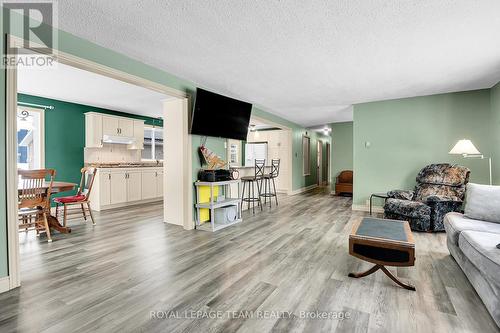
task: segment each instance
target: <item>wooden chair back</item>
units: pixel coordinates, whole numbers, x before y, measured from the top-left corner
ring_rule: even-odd
[[[337,179],[337,183],[344,184],[352,184],[353,182],[353,171],[349,170],[345,170],[341,172],[340,173]]]
[[[18,173],[20,177],[21,189],[18,199],[18,208],[34,208],[41,207],[45,209],[50,209],[50,193],[51,195],[53,181],[56,173],[54,169],[42,169],[40,170],[19,170]],[[48,182],[48,187],[45,186]]]
[[[271,174],[270,172],[271,177],[275,178],[279,176],[280,160],[281,159],[272,159],[271,164]]]
[[[92,188],[95,177],[96,176],[97,168],[93,167],[83,167],[81,170],[81,177],[80,184],[78,190],[78,195],[85,195],[87,201],[89,197],[92,189]]]
[[[255,178],[261,178],[264,176],[265,166],[265,159],[255,159]]]

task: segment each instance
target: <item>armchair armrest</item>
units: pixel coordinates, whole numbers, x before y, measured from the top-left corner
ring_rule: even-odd
[[[412,200],[414,196],[414,191],[412,190],[393,190],[387,192],[388,197],[391,198],[403,200]]]
[[[427,203],[432,203],[449,202],[453,202],[459,204],[463,203],[462,202],[461,200],[457,200],[456,198],[448,197],[450,196],[436,195],[431,195],[427,197],[426,197],[424,201]]]

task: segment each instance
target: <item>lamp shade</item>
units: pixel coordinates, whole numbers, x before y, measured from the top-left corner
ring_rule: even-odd
[[[470,140],[466,139],[462,139],[457,142],[454,147],[450,150],[449,154],[470,155],[478,155],[482,154],[479,151],[473,144]]]

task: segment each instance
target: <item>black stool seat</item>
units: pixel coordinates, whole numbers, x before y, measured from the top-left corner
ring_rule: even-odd
[[[261,177],[249,176],[244,176],[246,177],[241,177],[241,180],[244,181],[253,181],[260,180]]]

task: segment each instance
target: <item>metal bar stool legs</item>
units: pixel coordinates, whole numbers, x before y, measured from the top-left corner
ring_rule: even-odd
[[[278,206],[278,203],[276,189],[274,177],[266,177],[262,180],[264,183],[264,191],[259,195],[263,197],[264,197],[264,204],[267,204],[267,200],[269,197],[269,206],[271,209],[272,205],[272,197],[274,197],[275,198],[276,206]]]
[[[255,203],[262,209],[260,186],[259,185],[258,180],[248,180],[242,179],[243,181],[242,204],[247,201],[247,208],[249,211],[251,207],[252,209],[252,213],[255,214]],[[245,196],[245,187],[248,186],[247,192],[247,196]],[[257,196],[255,196],[255,186],[257,186]]]
[[[273,159],[271,162],[271,168],[270,173],[264,174],[262,180],[260,180],[264,182],[264,192],[260,195],[264,197],[264,204],[268,203],[267,202],[267,198],[269,198],[269,207],[272,208],[272,197],[275,197],[276,206],[278,206],[277,194],[276,190],[275,179],[279,176],[279,172],[280,160],[278,159]],[[272,189],[271,186],[271,181],[272,183]]]

